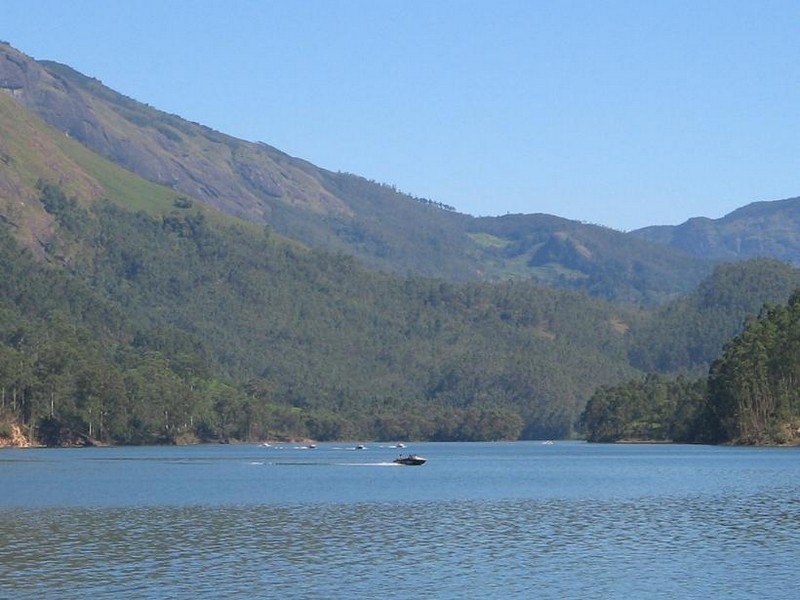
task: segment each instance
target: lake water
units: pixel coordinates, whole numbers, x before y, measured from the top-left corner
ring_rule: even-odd
[[[357,451],[340,444],[322,444],[316,449],[221,446],[30,450],[0,451],[0,598],[584,598],[796,598],[800,592],[800,449],[721,448],[696,446],[511,443],[409,444],[409,449],[430,459],[423,467],[395,466],[390,461],[399,451],[376,443]]]

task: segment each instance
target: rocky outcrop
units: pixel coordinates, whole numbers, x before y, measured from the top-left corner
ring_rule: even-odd
[[[317,179],[288,161],[279,160],[280,154],[263,145],[239,140],[135,101],[106,87],[99,81],[58,63],[47,61],[37,61],[0,42],[0,87],[46,122],[108,159],[153,182],[171,187],[226,212],[258,222],[265,222],[275,203],[322,215],[352,213],[346,203],[326,190]]]
[[[38,447],[39,445],[25,433],[23,428],[16,423],[7,424],[0,427],[0,448],[23,448]]]

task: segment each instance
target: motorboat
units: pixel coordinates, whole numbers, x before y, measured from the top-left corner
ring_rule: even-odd
[[[423,457],[413,454],[406,455],[401,455],[392,462],[402,465],[411,466],[419,466],[424,464],[427,459]]]

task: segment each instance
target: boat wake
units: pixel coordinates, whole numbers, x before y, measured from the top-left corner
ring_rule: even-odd
[[[347,466],[370,467],[393,467],[400,466],[395,463],[391,462],[372,462],[368,463],[362,462],[357,463],[334,463],[340,466]]]

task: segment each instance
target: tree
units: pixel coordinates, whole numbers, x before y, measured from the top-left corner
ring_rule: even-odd
[[[797,385],[800,379],[800,291],[793,294],[786,306],[767,305],[756,318],[749,321],[744,331],[726,345],[722,355],[712,366],[709,377],[708,420],[715,426],[714,441],[744,443],[763,443],[786,442],[796,436],[800,417],[800,391]]]

